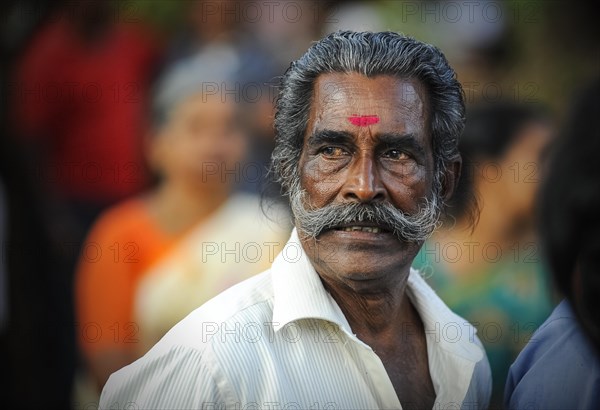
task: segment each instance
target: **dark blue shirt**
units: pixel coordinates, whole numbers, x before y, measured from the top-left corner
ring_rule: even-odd
[[[564,299],[539,329],[535,333],[527,345],[520,354],[510,369],[506,384],[504,401],[506,409],[600,409],[600,360],[579,324],[569,303]]]

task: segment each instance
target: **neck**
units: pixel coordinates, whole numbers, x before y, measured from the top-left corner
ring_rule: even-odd
[[[336,301],[349,323],[354,333],[362,340],[371,346],[383,343],[387,340],[397,340],[395,336],[404,330],[407,324],[414,324],[416,312],[406,294],[408,272],[403,275],[396,275],[402,279],[391,281],[377,290],[360,291],[343,283],[336,282],[328,278],[320,276],[325,287]]]
[[[151,212],[165,232],[172,234],[178,234],[183,232],[206,219],[226,201],[229,195],[229,190],[225,189],[215,190],[208,190],[201,187],[193,187],[180,183],[169,181],[164,181],[149,199],[149,204]]]

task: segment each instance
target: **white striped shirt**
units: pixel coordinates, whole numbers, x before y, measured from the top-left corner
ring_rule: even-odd
[[[337,303],[325,289],[302,248],[295,229],[290,239],[270,269],[225,291],[194,311],[174,327],[143,357],[112,375],[103,390],[100,403],[101,409],[399,409],[401,405],[382,362],[372,349],[355,336]],[[450,311],[416,271],[411,270],[408,280],[407,293],[421,317],[426,334],[429,369],[436,395],[434,409],[487,408],[491,389],[491,376],[488,361],[472,326]]]

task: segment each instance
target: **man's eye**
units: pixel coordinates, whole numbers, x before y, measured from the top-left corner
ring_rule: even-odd
[[[347,151],[339,147],[324,147],[318,152],[322,155],[326,157],[339,157],[343,156],[348,155]]]
[[[410,159],[410,156],[401,150],[393,149],[385,152],[383,156],[390,159],[397,160],[405,160]]]

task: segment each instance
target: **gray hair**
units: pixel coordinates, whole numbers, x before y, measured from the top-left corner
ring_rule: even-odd
[[[395,32],[363,32],[341,31],[331,34],[312,45],[300,59],[292,63],[282,78],[276,105],[275,123],[276,145],[272,155],[272,175],[281,185],[287,197],[300,191],[299,164],[312,98],[314,82],[319,75],[326,73],[358,73],[370,77],[385,75],[417,79],[424,85],[428,95],[429,104],[428,108],[435,166],[434,195],[439,195],[443,182],[444,171],[451,162],[459,158],[458,141],[464,127],[465,117],[464,93],[455,73],[440,50],[433,46]]]
[[[161,128],[167,121],[172,111],[182,102],[193,95],[202,94],[212,94],[223,95],[222,91],[234,88],[232,84],[237,77],[239,66],[239,59],[233,50],[227,47],[217,47],[208,48],[202,52],[180,60],[167,67],[154,86],[151,110],[152,123],[155,128]]]

